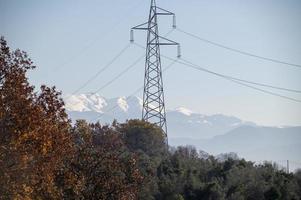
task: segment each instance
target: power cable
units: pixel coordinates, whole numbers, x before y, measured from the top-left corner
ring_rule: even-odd
[[[205,72],[215,75],[222,78],[226,79],[235,83],[252,89],[268,94],[286,99],[294,101],[300,103],[301,101],[301,100],[293,98],[283,95],[266,90],[252,86],[237,80],[243,80],[241,79],[240,79],[224,75],[207,69],[199,66],[181,58],[184,62],[177,60],[177,63],[199,70]],[[163,57],[170,60],[174,60],[175,59],[162,55],[161,56]],[[141,48],[145,48],[144,47],[136,43],[135,44],[135,45]],[[255,83],[254,81],[253,83]]]
[[[124,70],[115,77],[99,88],[94,92],[92,93],[97,93],[105,88],[111,84],[123,75],[137,64],[144,58],[144,54],[138,58],[135,62],[130,65]]]
[[[266,84],[252,81],[242,79],[231,76],[226,75],[211,71],[207,69],[196,65],[189,61],[182,59],[182,60],[191,65],[198,66],[196,67],[200,68],[205,71],[212,73],[216,74],[214,75],[223,76],[225,78],[227,78],[241,82],[242,82],[259,86],[266,87],[270,88],[275,89],[281,90],[289,92],[301,93],[301,90],[290,89],[288,88],[280,87]]]
[[[72,93],[73,96],[75,94],[85,87],[96,78],[103,72],[113,64],[118,58],[122,56],[125,51],[130,47],[130,44],[128,44],[114,57],[113,58],[113,59],[102,68],[98,71],[97,72],[97,73],[90,78],[78,88],[73,92]]]
[[[143,55],[140,57],[133,63],[120,73],[115,77],[102,86],[94,92],[92,93],[97,93],[105,88],[114,82],[119,78],[122,76],[128,71],[141,61],[144,57],[144,55]],[[164,36],[165,37],[166,37],[174,31],[174,29],[171,29],[171,30],[167,32]]]
[[[240,85],[256,90],[264,93],[279,97],[293,101],[300,103],[301,103],[301,100],[290,97],[280,94],[266,90],[256,87],[252,86],[237,80],[225,75],[214,72],[201,67],[196,65],[192,65],[188,63],[179,62],[178,60],[178,63],[182,64],[188,67],[193,68],[197,70],[209,73],[220,77],[233,82]],[[186,62],[184,59],[180,59],[182,60]],[[166,58],[169,59],[171,58]]]
[[[227,46],[213,41],[211,41],[207,39],[202,38],[196,35],[183,30],[178,28],[176,28],[178,31],[192,37],[201,41],[227,50],[238,53],[244,55],[252,57],[259,59],[268,61],[280,64],[296,67],[301,68],[301,66],[300,64],[296,64],[280,60],[272,58],[270,58],[258,55],[244,51]]]
[[[245,82],[251,84],[260,86],[264,87],[268,87],[269,88],[281,90],[289,92],[300,93],[301,93],[301,91],[299,90],[291,89],[280,87],[269,85],[261,83],[249,81],[241,79],[235,78],[234,77],[231,79],[237,80],[243,82]]]
[[[102,34],[101,35],[101,39],[102,39],[108,36],[112,31],[113,30],[117,28],[122,22],[128,19],[128,17],[123,17],[125,16],[129,16],[133,13],[132,11],[137,9],[143,2],[143,1],[138,0],[140,1],[129,8],[129,9],[125,11],[124,15],[121,16],[124,16],[120,18],[109,30]],[[72,56],[70,56],[72,57],[60,65],[58,66],[54,69],[55,71],[60,69],[72,61],[79,57],[84,53],[92,46],[94,45],[99,38],[98,36],[97,38],[96,38],[92,40],[84,47],[77,53]],[[126,14],[129,13],[131,14]]]
[[[183,58],[179,59],[185,61],[183,62],[182,62],[178,60],[176,61],[180,64],[185,65],[189,67],[215,75],[231,81],[246,87],[256,90],[276,96],[294,101],[299,102],[301,102],[301,100],[296,99],[289,97],[276,93],[266,90],[261,89],[247,84],[246,83],[254,84],[260,86],[269,87],[274,89],[278,89],[292,92],[296,92],[300,93],[301,91],[297,90],[290,89],[274,86],[269,85],[241,79],[235,77],[229,76],[215,72],[199,66],[189,61],[183,59]],[[172,58],[168,57],[164,55],[160,55],[163,57],[170,60],[175,60]],[[137,46],[141,48],[145,49],[142,45],[135,43],[133,43]]]
[[[126,102],[127,101],[137,94],[138,92],[142,91],[144,87],[143,86],[137,89],[131,94],[126,98]],[[163,72],[167,71],[170,68],[176,63],[176,59],[175,61],[172,61],[167,67],[163,69]],[[105,114],[106,113],[102,113],[102,114],[93,119],[92,121],[97,120],[104,116]],[[108,110],[106,111],[109,112],[117,108],[119,106],[117,105],[114,106]]]

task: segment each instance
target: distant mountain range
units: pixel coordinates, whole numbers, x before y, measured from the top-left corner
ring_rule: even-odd
[[[107,99],[97,94],[81,94],[71,96],[66,99],[66,109],[72,120],[81,119],[86,119],[87,121],[94,122],[99,121],[103,123],[111,123],[115,118],[119,122],[123,122],[128,119],[141,119],[142,103],[142,99],[134,96],[127,98],[123,97]],[[216,115],[208,116],[194,112],[182,107],[180,107],[173,110],[168,110],[167,113],[168,133],[170,138],[180,138],[184,137],[187,138],[200,139],[211,138],[215,136],[224,134],[239,127],[246,125],[251,126],[256,126],[255,123],[243,121],[235,117],[222,115]]]
[[[279,162],[286,160],[290,160],[300,162],[300,165],[291,163],[291,169],[301,168],[301,127],[263,127],[251,122],[247,122],[235,117],[218,114],[209,116],[194,112],[186,108],[180,107],[173,110],[167,110],[167,116],[169,143],[174,146],[183,145],[192,145],[213,155],[230,152],[235,152],[240,157],[255,161],[264,160],[271,160]],[[73,95],[65,99],[66,105],[66,109],[69,116],[73,121],[77,119],[85,119],[90,122],[100,121],[102,123],[110,123],[115,119],[119,122],[123,122],[128,119],[141,119],[142,101],[140,98],[134,96],[127,98],[123,97],[108,99],[96,94],[81,94],[79,95]]]

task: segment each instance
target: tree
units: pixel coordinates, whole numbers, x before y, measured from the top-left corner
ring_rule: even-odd
[[[158,182],[156,174],[157,174],[157,169],[161,162],[164,157],[166,157],[167,151],[167,145],[165,144],[165,140],[164,135],[160,127],[150,123],[144,121],[138,120],[130,120],[125,123],[115,125],[116,130],[122,134],[125,144],[131,152],[137,154],[138,158],[138,162],[139,170],[142,174],[143,178],[143,182],[139,190],[139,199],[143,199],[148,200],[154,199],[158,193]]]
[[[165,140],[164,135],[160,127],[159,127],[155,125],[144,121],[138,120],[130,120],[126,123],[117,125],[116,129],[120,132],[124,134],[124,139],[125,143],[131,151],[142,151],[149,156],[153,158],[157,158],[161,159],[163,155],[167,152],[167,147],[165,143]]]
[[[6,197],[20,199],[59,197],[59,192],[54,184],[55,172],[60,166],[63,156],[69,155],[73,148],[70,135],[68,131],[70,127],[68,118],[63,107],[64,103],[60,97],[60,92],[57,92],[55,88],[49,88],[42,85],[39,93],[34,92],[34,86],[30,85],[26,76],[27,71],[35,68],[25,52],[19,50],[11,51],[3,37],[1,37],[0,42],[0,136],[0,164],[1,178],[0,182],[2,194]]]
[[[78,120],[73,129],[73,134],[76,138],[77,148],[75,155],[72,160],[67,160],[64,168],[60,170],[56,180],[57,185],[62,189],[63,197],[66,199],[111,199],[132,200],[137,199],[138,189],[141,182],[142,178],[137,166],[137,157],[128,151],[122,140],[121,135],[112,129],[106,126],[102,127],[98,124],[89,124],[83,120]]]
[[[224,194],[223,188],[222,188],[218,182],[214,181],[214,182],[207,183],[199,192],[199,198],[201,198],[207,200],[220,200],[225,199]]]

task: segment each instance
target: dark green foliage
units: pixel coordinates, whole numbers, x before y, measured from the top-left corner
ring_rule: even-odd
[[[136,152],[141,151],[154,159],[158,159],[160,160],[166,151],[166,147],[164,144],[164,138],[161,129],[158,127],[146,122],[138,120],[130,120],[126,123],[122,124],[116,124],[116,129],[124,135],[124,140],[130,151],[132,151]]]
[[[103,127],[99,124],[89,124],[83,120],[78,120],[75,125],[72,131],[76,145],[76,150],[72,159],[66,160],[64,167],[60,170],[56,179],[57,186],[60,188],[65,199],[136,199],[138,192],[138,185],[142,182],[142,178],[137,167],[137,157],[133,153],[129,152],[123,141],[121,134],[106,126]]]
[[[159,182],[160,186],[160,191],[162,199],[168,199],[173,194],[180,194],[186,199],[206,199],[211,200],[218,199],[241,200],[245,199],[249,200],[272,199],[300,199],[300,171],[295,174],[288,174],[282,171],[277,170],[274,165],[267,163],[260,166],[255,166],[252,162],[248,162],[244,160],[228,160],[224,162],[219,162],[213,158],[203,159],[189,152],[195,152],[189,147],[179,147],[169,158],[163,161],[158,169]]]
[[[115,122],[111,127],[98,124],[89,124],[83,120],[78,120],[71,130],[76,150],[72,159],[68,158],[57,174],[55,181],[57,187],[65,199],[130,199],[155,200],[197,200],[201,199],[208,200],[287,200],[300,199],[301,189],[301,171],[291,174],[278,170],[276,165],[268,163],[258,166],[251,162],[231,159],[221,162],[210,156],[201,157],[205,155],[191,146],[173,148],[167,150],[161,130],[152,124],[138,120],[131,120],[122,124]]]
[[[200,200],[273,200],[282,199],[286,200],[300,199],[301,183],[301,171],[291,174],[278,170],[276,165],[270,163],[266,163],[262,165],[254,165],[254,163],[243,160],[237,160],[229,159],[223,162],[217,160],[211,156],[207,156],[203,157],[203,152],[198,153],[194,147],[190,146],[172,148],[168,151],[164,141],[163,134],[159,128],[149,123],[138,120],[131,120],[122,124],[115,122],[111,127],[98,124],[89,124],[81,120],[76,123],[72,131],[77,144],[80,148],[76,159],[66,171],[62,171],[64,176],[69,175],[80,177],[89,177],[84,182],[83,192],[75,190],[79,183],[75,182],[66,186],[62,184],[65,197],[79,197],[93,199],[101,196],[97,193],[103,194],[103,184],[108,183],[114,188],[114,181],[109,181],[114,178],[128,187],[137,184],[140,176],[140,180],[138,190],[138,199],[147,200]],[[135,174],[128,165],[134,154],[139,174]],[[101,175],[101,171],[107,171],[109,179],[105,180]],[[112,168],[114,162],[118,162],[117,168]],[[120,188],[126,191],[131,191],[130,188]],[[62,176],[60,181],[69,180]],[[107,153],[103,155],[103,148]],[[99,181],[99,177],[102,177],[102,181]],[[117,196],[110,196],[114,199]]]

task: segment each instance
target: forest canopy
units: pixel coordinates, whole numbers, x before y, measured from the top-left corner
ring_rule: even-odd
[[[41,86],[39,90],[29,83],[27,76],[27,72],[36,68],[26,53],[20,50],[11,50],[2,36],[0,42],[0,172],[0,199],[119,199],[123,200],[140,199],[192,200],[196,199],[213,200],[227,199],[232,200],[252,200],[301,199],[301,170],[291,174],[278,169],[276,165],[269,163],[259,165],[240,159],[228,159],[222,162],[211,156],[204,156],[203,152],[198,152],[193,146],[169,147],[165,144],[165,139],[160,128],[147,122],[139,120],[130,120],[125,123],[114,122],[111,126],[98,123],[89,123],[84,120],[79,120],[72,124],[65,111],[61,93],[54,87]]]

